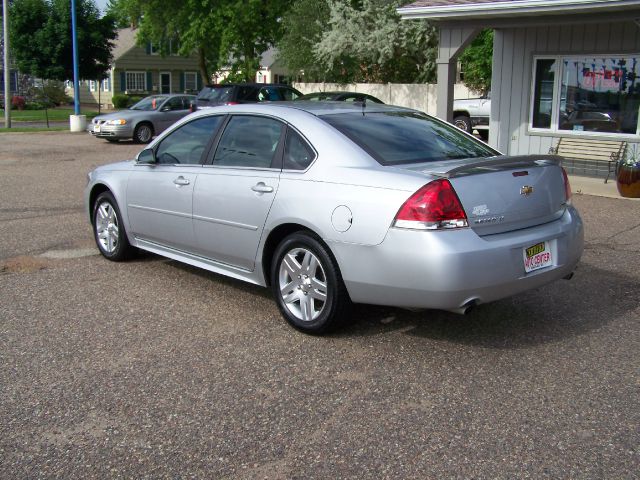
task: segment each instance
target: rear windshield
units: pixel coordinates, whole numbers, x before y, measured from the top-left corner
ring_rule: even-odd
[[[233,92],[234,86],[230,86],[228,87],[206,87],[201,90],[197,96],[197,100],[201,101],[216,102],[226,102],[232,99]]]
[[[481,142],[466,135],[455,127],[417,112],[383,112],[365,113],[349,112],[351,113],[325,115],[320,117],[352,140],[383,165],[392,165],[441,161],[452,159],[491,157],[499,154]]]

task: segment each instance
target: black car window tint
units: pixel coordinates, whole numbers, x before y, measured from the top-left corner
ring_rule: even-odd
[[[258,101],[262,102],[263,101],[277,101],[281,100],[279,93],[277,88],[273,87],[265,87],[260,90],[258,97]]]
[[[285,148],[284,152],[283,169],[296,170],[304,170],[312,163],[315,158],[315,154],[313,150],[299,134],[290,128],[289,127],[287,134]]]
[[[258,88],[251,86],[241,86],[243,87],[238,87],[238,91],[237,98],[240,101],[257,101],[257,96]]]
[[[270,168],[272,164],[282,132],[283,124],[276,120],[270,118],[253,116],[234,116],[230,120],[222,135],[212,165],[219,166],[247,167],[260,168]]]
[[[390,112],[374,113],[354,113],[327,115],[319,117],[337,129],[361,147],[382,165],[390,165],[442,161],[469,158],[480,158],[494,156],[498,153],[482,143],[460,132],[456,127],[416,112]]]
[[[217,115],[197,119],[186,124],[171,133],[165,138],[161,142],[157,148],[156,153],[157,163],[162,164],[199,164],[203,153],[211,136],[214,135],[224,119],[223,115]]]
[[[289,101],[294,100],[299,97],[298,96],[295,91],[289,88],[283,87],[278,90],[280,90],[280,94],[284,100]]]
[[[167,109],[172,111],[179,110],[183,109],[182,101],[182,97],[173,97],[168,100],[164,106],[163,109]]]

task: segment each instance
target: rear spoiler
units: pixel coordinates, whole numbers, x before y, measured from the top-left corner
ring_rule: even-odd
[[[562,162],[562,157],[555,155],[530,155],[506,156],[500,156],[492,157],[478,161],[474,161],[464,165],[458,166],[444,172],[428,172],[432,175],[443,178],[451,178],[483,173],[490,171],[537,167],[554,165],[561,166]]]

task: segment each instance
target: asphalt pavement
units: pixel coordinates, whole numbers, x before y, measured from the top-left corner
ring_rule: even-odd
[[[584,478],[631,479],[640,477],[640,268],[640,202],[581,194],[573,195],[585,223],[586,248],[576,276],[509,299],[480,306],[467,316],[435,311],[411,312],[390,308],[357,305],[346,328],[325,338],[302,335],[285,324],[267,290],[147,254],[126,263],[110,263],[97,254],[81,200],[87,172],[97,165],[132,157],[141,147],[128,142],[110,144],[81,133],[0,134],[0,478],[210,478],[271,479]]]

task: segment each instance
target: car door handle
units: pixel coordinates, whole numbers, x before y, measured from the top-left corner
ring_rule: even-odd
[[[274,191],[273,187],[266,185],[262,182],[259,182],[259,183],[255,185],[251,188],[254,192],[263,193],[270,193]]]
[[[179,178],[174,179],[173,183],[179,186],[183,186],[191,184],[190,183],[190,181],[182,176],[177,177]]]

